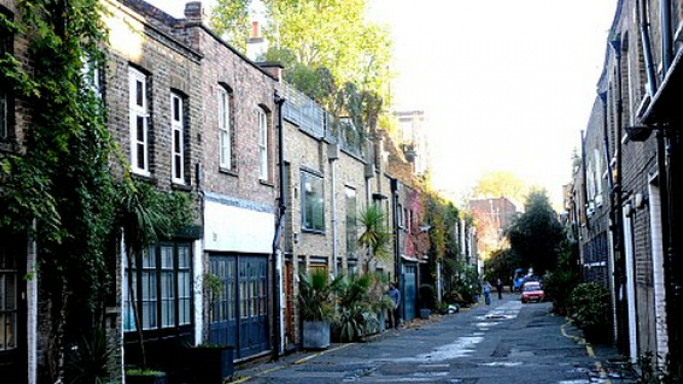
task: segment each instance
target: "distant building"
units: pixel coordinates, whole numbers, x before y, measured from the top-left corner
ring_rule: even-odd
[[[413,111],[396,111],[394,114],[398,121],[398,128],[393,139],[402,151],[407,161],[412,162],[414,169],[414,173],[419,176],[424,174],[431,168],[430,164],[431,160],[429,155],[430,151],[426,132],[427,128],[424,111],[415,110]]]
[[[504,197],[496,198],[470,200],[468,204],[468,208],[475,220],[477,227],[477,247],[481,255],[485,258],[494,250],[502,248],[504,241],[504,232],[510,225],[517,212],[516,206],[508,199]]]

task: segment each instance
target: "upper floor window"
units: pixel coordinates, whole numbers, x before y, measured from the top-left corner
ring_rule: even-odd
[[[269,167],[268,144],[268,131],[267,114],[261,108],[257,109],[259,133],[259,167],[260,165],[259,174],[259,178],[262,180],[269,180]]]
[[[184,120],[184,102],[182,96],[174,92],[171,95],[171,130],[172,140],[171,161],[172,181],[175,183],[184,184],[185,182],[184,172],[185,154],[185,148],[184,137],[185,133]]]
[[[321,232],[325,231],[324,211],[323,179],[309,172],[301,171],[301,184],[302,228],[305,230]]]
[[[141,72],[131,67],[129,70],[129,99],[130,121],[131,160],[132,172],[145,175],[150,175],[149,156],[149,118],[147,92],[147,76]]]
[[[232,150],[231,103],[231,97],[228,91],[223,88],[219,88],[218,96],[219,108],[219,164],[221,168],[232,169]]]
[[[355,252],[358,238],[357,221],[357,198],[356,189],[349,187],[345,187],[346,224],[346,241],[347,255],[352,256]]]

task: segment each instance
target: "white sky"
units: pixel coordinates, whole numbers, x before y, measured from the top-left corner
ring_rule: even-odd
[[[394,42],[395,63],[392,67],[398,76],[392,87],[396,108],[404,110],[423,109],[427,117],[431,140],[433,176],[435,187],[459,197],[464,195],[486,171],[509,170],[526,182],[545,187],[556,205],[560,203],[562,185],[570,182],[572,150],[579,145],[580,132],[587,124],[605,54],[607,34],[616,8],[615,0],[371,0],[373,18],[390,26]],[[185,0],[147,0],[173,15],[181,18]]]

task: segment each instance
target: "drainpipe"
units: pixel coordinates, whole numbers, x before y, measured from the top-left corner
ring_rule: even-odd
[[[403,305],[405,296],[404,287],[404,283],[402,280],[402,261],[400,253],[399,240],[398,217],[397,213],[398,205],[397,203],[398,199],[398,180],[391,177],[390,181],[392,208],[393,213],[392,218],[392,229],[394,241],[394,255],[395,259],[394,268],[394,274],[396,281],[399,285],[399,289],[401,293],[400,298],[401,314],[404,310],[404,305]],[[402,314],[400,318],[405,318]]]
[[[617,283],[617,289],[625,289],[625,274],[624,241],[622,219],[622,206],[623,202],[622,193],[622,138],[623,134],[622,121],[623,106],[622,83],[622,67],[621,45],[620,36],[617,36],[610,44],[615,54],[616,72],[616,110],[615,117],[616,139],[615,145],[616,167],[616,175],[613,188],[614,220],[615,279]],[[628,325],[624,325],[622,321],[617,324],[618,340],[618,346],[621,353],[626,354],[629,350],[629,338]],[[624,320],[628,315],[627,302],[622,298],[618,304],[619,318]],[[649,41],[646,25],[641,30],[643,39]],[[654,76],[649,82],[651,89],[652,95],[654,95]],[[645,56],[651,55],[648,47],[648,52]],[[650,61],[649,70],[653,69]],[[641,21],[644,20],[641,12]]]
[[[587,229],[591,228],[590,227],[590,223],[588,219],[588,212],[587,208],[588,200],[587,187],[588,179],[587,181],[586,164],[586,158],[585,137],[584,132],[582,129],[580,133],[581,137],[581,147],[582,169],[582,180],[583,178],[582,193],[583,200],[582,202],[583,208],[581,209],[585,212],[584,223]],[[582,273],[583,276],[583,270]]]
[[[660,12],[662,44],[662,58],[663,74],[666,75],[672,63],[672,57],[673,53],[672,46],[672,29],[671,6],[671,0],[660,0]]]
[[[284,165],[284,130],[282,114],[282,109],[285,99],[279,95],[276,90],[274,97],[274,101],[277,106],[278,116],[278,140],[279,194],[278,215],[272,247],[273,249],[272,260],[273,282],[272,280],[273,310],[273,330],[272,359],[275,361],[279,360],[281,346],[280,321],[280,273],[281,269],[280,264],[281,251],[280,246],[286,210],[286,203]]]
[[[332,229],[332,263],[333,275],[336,279],[338,275],[337,258],[338,258],[337,233],[337,219],[336,196],[336,169],[335,165],[338,158],[338,144],[332,144],[328,146],[328,152],[335,152],[333,153],[328,153],[328,157],[330,165],[331,189],[331,205],[332,215],[331,219]]]
[[[642,42],[644,59],[646,67],[646,72],[648,83],[648,93],[651,98],[653,98],[656,92],[656,83],[655,70],[652,57],[650,36],[649,35],[649,24],[647,14],[647,5],[645,0],[638,0],[639,22]],[[617,53],[618,57],[621,53]]]

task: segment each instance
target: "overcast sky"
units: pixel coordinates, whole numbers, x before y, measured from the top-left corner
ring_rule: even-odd
[[[484,172],[502,170],[512,172],[527,183],[545,187],[556,204],[560,203],[562,185],[570,182],[572,150],[579,146],[580,132],[587,124],[605,54],[607,33],[616,10],[616,0],[371,0],[373,19],[386,23],[391,27],[394,43],[395,63],[392,67],[398,76],[392,88],[396,108],[402,110],[420,109],[425,111],[431,138],[433,178],[436,188],[461,196],[468,192]],[[178,17],[182,16],[185,0],[154,0],[150,2]]]

